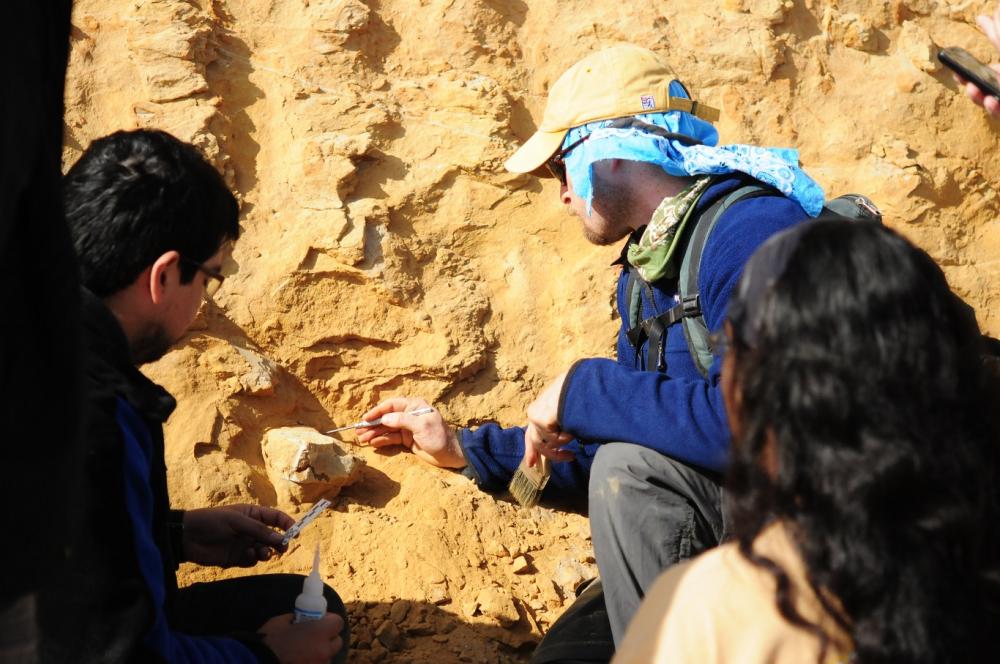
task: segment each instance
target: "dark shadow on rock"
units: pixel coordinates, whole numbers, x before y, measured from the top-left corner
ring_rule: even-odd
[[[84,148],[80,143],[70,126],[64,122],[63,125],[63,137],[64,147],[72,149],[80,152],[84,152]]]
[[[879,55],[884,56],[888,55],[889,50],[892,45],[892,40],[885,32],[880,29],[875,29],[874,32],[877,39],[877,50],[871,55]]]
[[[264,97],[264,92],[249,80],[253,70],[250,47],[229,28],[216,24],[214,33],[218,57],[206,67],[206,77],[211,94],[220,98],[219,113],[226,119],[225,126],[211,128],[219,140],[222,151],[231,159],[235,174],[235,184],[238,192],[246,194],[254,189],[258,184],[256,159],[261,146],[250,138],[257,129],[245,109]],[[223,12],[223,19],[231,25],[233,19]],[[244,216],[249,210],[243,210]]]
[[[542,180],[546,177],[543,172],[544,166],[530,173],[518,174],[504,173],[504,180],[502,186],[512,191],[526,191],[535,194],[540,194],[543,190]],[[541,203],[536,202],[532,205],[538,205]]]
[[[588,500],[586,487],[576,493],[571,494],[561,493],[554,487],[547,487],[544,492],[539,502],[539,506],[556,511],[576,514],[584,517],[588,516]],[[497,494],[490,494],[495,500],[517,506],[517,502],[508,491]]]
[[[505,628],[487,618],[479,616],[469,619],[459,614],[460,609],[449,602],[439,606],[425,601],[399,600],[392,602],[351,602],[346,604],[352,633],[350,661],[361,664],[374,663],[432,662],[439,664],[478,662],[502,664],[528,662],[539,638],[531,629],[534,619],[533,611],[519,599],[513,599],[519,614],[518,623]],[[335,589],[336,579],[330,580]]]
[[[381,74],[385,73],[385,61],[401,42],[401,37],[393,28],[384,21],[379,14],[381,7],[379,0],[362,0],[371,10],[367,27],[363,31],[350,35],[343,45],[346,50],[358,53],[368,69]]]
[[[964,87],[962,87],[956,82],[950,69],[943,65],[937,71],[930,74],[939,83],[953,93],[964,95]]]
[[[400,484],[381,471],[371,466],[365,466],[361,472],[361,476],[356,483],[342,488],[334,503],[334,510],[340,512],[346,512],[349,505],[360,505],[378,509],[383,508],[400,493]],[[356,451],[356,446],[345,442],[342,447],[349,452]]]
[[[494,10],[501,18],[519,28],[524,25],[529,10],[529,6],[522,0],[484,0],[484,4]]]
[[[394,457],[403,452],[403,448],[399,446],[393,445],[395,446],[390,446],[378,448],[375,450],[377,455],[382,457],[389,458]]]
[[[807,41],[811,38],[822,34],[823,30],[818,19],[809,8],[805,0],[794,0],[792,8],[787,13],[781,23],[772,27],[776,35],[793,34],[803,42]]]
[[[77,25],[73,23],[70,27],[70,41],[89,40],[93,40],[92,36]]]
[[[511,131],[521,142],[527,141],[537,130],[537,124],[531,114],[526,104],[522,98],[511,98],[510,102],[511,106],[511,110],[509,124]]]
[[[372,150],[355,160],[357,183],[348,200],[348,202],[365,198],[384,199],[388,196],[382,186],[391,180],[403,180],[409,170],[406,164],[399,157],[377,150]]]
[[[546,489],[540,502],[540,506],[555,510],[572,513],[587,517],[588,515],[588,500],[586,488],[576,494],[561,494],[553,487]]]

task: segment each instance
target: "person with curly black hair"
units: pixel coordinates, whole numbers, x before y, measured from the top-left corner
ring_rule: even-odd
[[[971,309],[954,294],[933,259],[888,227],[821,218],[777,235],[758,250],[747,265],[728,312],[722,386],[733,438],[729,483],[733,541],[664,573],[649,593],[614,661],[769,662],[979,662],[993,649],[1000,622],[1000,547],[994,526],[1000,519],[1000,465],[996,373],[985,360],[986,346]]]

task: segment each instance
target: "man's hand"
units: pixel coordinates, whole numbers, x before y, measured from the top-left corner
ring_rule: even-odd
[[[407,415],[411,411],[430,406],[424,399],[418,398],[395,397],[382,402],[363,415],[363,420],[370,421],[382,416],[382,424],[371,428],[358,428],[358,441],[377,447],[401,445],[409,449],[420,459],[436,466],[450,468],[462,468],[468,465],[455,431],[446,425],[438,410],[424,415]]]
[[[992,95],[986,93],[975,84],[956,74],[952,74],[959,84],[964,86],[966,94],[974,103],[984,108],[992,117],[1000,117],[1000,100]],[[996,64],[989,64],[990,69],[1000,74],[1000,65]]]
[[[1000,100],[993,96],[986,93],[973,83],[956,74],[954,79],[965,87],[966,94],[973,102],[982,107],[994,117],[1000,117]],[[990,16],[981,15],[977,17],[977,23],[995,48],[1000,52],[1000,7]],[[1000,75],[1000,65],[992,64],[989,67]]]
[[[263,636],[263,641],[271,650],[282,664],[329,664],[330,660],[342,649],[344,644],[340,635],[344,626],[343,620],[339,615],[328,612],[321,620],[292,624],[293,614],[282,614],[267,621],[258,631]]]
[[[572,461],[576,456],[570,451],[559,448],[572,440],[572,435],[562,431],[558,421],[558,409],[560,396],[568,372],[564,372],[551,382],[528,407],[527,414],[529,421],[525,431],[525,458],[529,466],[534,466],[540,454],[554,461],[561,462]]]
[[[276,509],[254,505],[234,505],[214,508],[207,508],[185,511],[183,521],[183,554],[185,560],[203,565],[251,567],[260,561],[269,559],[273,550],[284,551],[285,547],[280,543],[284,534],[272,528],[288,529],[295,522],[292,518]]]

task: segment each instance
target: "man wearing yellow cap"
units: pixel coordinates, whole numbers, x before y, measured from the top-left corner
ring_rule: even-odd
[[[620,639],[646,588],[663,568],[717,544],[723,533],[721,480],[730,441],[719,388],[720,360],[713,355],[709,332],[721,328],[730,293],[751,253],[771,235],[821,212],[824,193],[798,166],[797,151],[741,145],[717,146],[716,110],[692,99],[673,73],[652,51],[631,45],[621,45],[592,54],[571,67],[552,87],[539,129],[505,164],[508,171],[560,178],[560,200],[580,219],[587,239],[603,246],[627,239],[621,253],[617,301],[622,323],[617,342],[618,359],[581,359],[549,385],[528,408],[528,427],[504,429],[494,424],[451,432],[438,415],[415,418],[404,413],[423,401],[404,398],[390,399],[366,414],[366,418],[391,413],[380,427],[360,434],[375,445],[406,444],[425,459],[442,466],[462,468],[485,490],[503,490],[523,456],[533,461],[539,453],[555,461],[547,493],[581,491],[589,479],[589,508],[595,549],[614,639]]]

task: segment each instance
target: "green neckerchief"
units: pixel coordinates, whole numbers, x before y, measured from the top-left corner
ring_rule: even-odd
[[[665,198],[654,212],[640,239],[628,247],[628,263],[637,269],[640,275],[646,282],[651,283],[662,278],[675,278],[679,272],[680,257],[676,256],[678,242],[687,223],[695,210],[696,204],[711,182],[709,175],[698,178],[689,186],[674,196]]]

